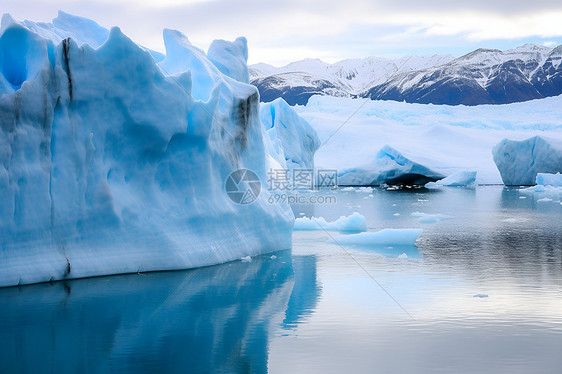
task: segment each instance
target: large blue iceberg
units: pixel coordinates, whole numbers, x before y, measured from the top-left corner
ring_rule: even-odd
[[[225,180],[237,169],[249,169],[265,184],[270,165],[267,153],[266,132],[260,120],[258,90],[247,83],[247,48],[244,38],[231,43],[222,41],[212,44],[209,58],[178,31],[164,30],[166,56],[148,50],[132,41],[117,28],[106,30],[92,21],[62,13],[50,24],[14,21],[9,15],[3,16],[0,37],[0,286],[111,274],[188,268],[215,264],[270,251],[290,248],[294,216],[288,205],[267,203],[269,192],[264,187],[251,204],[238,204],[225,193]]]
[[[494,161],[501,175],[503,181],[505,185],[536,185],[537,173],[553,173],[562,172],[562,142],[538,136],[536,136],[525,140],[519,141],[504,139],[493,148],[492,152]]]

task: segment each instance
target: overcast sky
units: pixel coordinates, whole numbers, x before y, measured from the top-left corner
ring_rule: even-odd
[[[334,62],[347,58],[374,56],[397,57],[408,54],[424,54],[449,53],[458,56],[480,47],[506,49],[529,42],[551,46],[562,44],[562,0],[467,0],[460,2],[452,0],[280,0],[274,1],[260,0],[97,0],[2,0],[1,10],[19,20],[48,21],[55,17],[59,9],[95,20],[105,27],[118,26],[132,39],[153,49],[163,51],[162,28],[174,28],[186,34],[192,43],[206,50],[211,41],[218,38],[231,40],[242,35],[248,38],[250,53],[249,63],[263,62],[278,65],[308,57]]]

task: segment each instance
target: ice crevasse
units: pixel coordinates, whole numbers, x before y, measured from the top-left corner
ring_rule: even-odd
[[[259,96],[256,88],[247,84],[247,47],[243,37],[231,43],[222,41],[213,44],[209,56],[191,44],[185,36],[174,30],[164,30],[165,56],[138,45],[116,28],[106,30],[92,21],[61,13],[52,23],[15,22],[8,14],[3,17],[0,38],[0,286],[5,286],[109,274],[178,269],[210,265],[270,251],[290,248],[294,217],[288,205],[267,203],[268,191],[264,188],[252,204],[235,204],[224,191],[224,184],[231,171],[250,168],[263,181],[267,181],[268,157],[268,139],[259,115]]]

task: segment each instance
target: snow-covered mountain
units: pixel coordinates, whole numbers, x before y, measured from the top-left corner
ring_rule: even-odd
[[[374,99],[453,105],[461,104],[470,105],[511,103],[562,94],[562,46],[551,48],[530,44],[526,44],[516,48],[504,51],[493,49],[479,49],[458,58],[448,55],[418,56],[407,56],[396,60],[372,57],[346,60],[333,64],[311,59],[295,62],[279,68],[264,64],[257,64],[250,67],[250,82],[258,87],[263,102],[282,97],[291,104],[305,104],[310,96],[317,94],[348,97],[368,97]]]

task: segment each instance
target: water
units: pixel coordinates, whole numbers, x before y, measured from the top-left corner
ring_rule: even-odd
[[[237,262],[196,270],[115,276],[0,289],[0,373],[25,373],[334,373],[349,372],[454,373],[554,373],[562,368],[562,248],[562,206],[559,201],[540,202],[538,197],[499,187],[481,187],[475,190],[449,189],[442,191],[375,191],[371,197],[361,192],[337,192],[337,204],[294,206],[296,214],[322,216],[329,220],[357,211],[366,216],[370,231],[386,228],[423,228],[417,246],[366,248],[342,247],[326,242],[334,233],[319,231],[295,232],[293,250],[261,256],[250,262]],[[414,212],[449,215],[456,218],[429,224],[420,223]],[[404,252],[409,258],[398,258]]]

